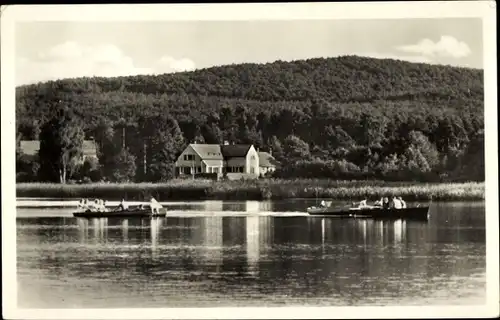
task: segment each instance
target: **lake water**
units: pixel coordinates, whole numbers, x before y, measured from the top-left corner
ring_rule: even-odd
[[[445,305],[483,304],[486,296],[485,241],[485,203],[436,203],[432,205],[430,220],[426,222],[406,221],[343,220],[331,218],[311,217],[302,214],[311,201],[296,200],[277,202],[229,202],[215,201],[169,204],[173,215],[166,218],[140,219],[78,219],[71,216],[72,209],[17,209],[17,256],[18,306],[22,308],[98,308],[167,307],[286,306]]]

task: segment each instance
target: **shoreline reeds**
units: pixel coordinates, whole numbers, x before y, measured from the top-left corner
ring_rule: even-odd
[[[276,200],[296,198],[327,198],[339,200],[375,199],[385,196],[398,195],[409,201],[471,201],[484,200],[485,190],[484,182],[442,183],[398,182],[370,181],[347,181],[311,179],[282,180],[278,179],[247,180],[233,181],[190,180],[179,179],[161,183],[102,183],[80,184],[34,183],[20,183],[16,184],[17,197],[64,198],[103,198],[111,200],[118,200],[122,198],[130,200],[143,200],[151,196],[163,200]]]

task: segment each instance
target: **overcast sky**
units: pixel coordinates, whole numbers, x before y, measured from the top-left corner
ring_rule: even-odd
[[[394,58],[417,62],[426,62],[478,68],[483,68],[482,28],[481,19],[449,19],[322,20],[256,21],[189,21],[167,22],[17,22],[15,30],[16,54],[16,85],[25,84],[55,79],[85,76],[118,76],[186,71],[218,65],[247,62],[263,63],[278,60],[291,60],[352,54],[380,58]]]

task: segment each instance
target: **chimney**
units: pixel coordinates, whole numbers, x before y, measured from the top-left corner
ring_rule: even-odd
[[[269,148],[269,153],[272,157],[272,148]]]

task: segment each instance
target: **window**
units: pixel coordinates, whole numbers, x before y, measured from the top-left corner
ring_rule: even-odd
[[[255,156],[253,154],[251,157],[251,160],[255,160]]]
[[[213,173],[219,173],[219,168],[217,167],[213,167]]]
[[[191,155],[187,154],[188,155],[184,155],[184,160],[187,161],[193,161],[195,159],[194,156],[195,155]]]
[[[250,169],[250,173],[253,174],[255,173],[255,170],[252,166]]]
[[[243,173],[244,171],[244,167],[238,167],[238,171],[239,173]]]

